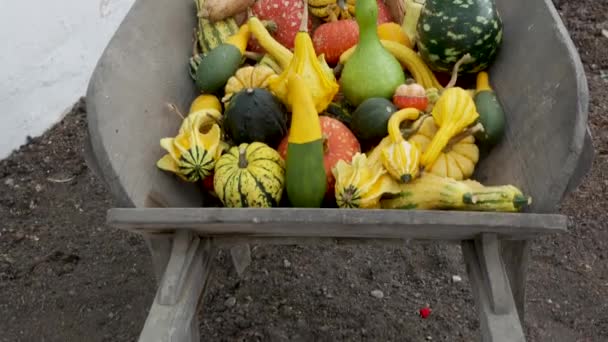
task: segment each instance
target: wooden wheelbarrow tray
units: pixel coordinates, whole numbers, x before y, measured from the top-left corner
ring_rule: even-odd
[[[209,278],[209,271],[216,246],[230,246],[236,269],[240,273],[250,260],[248,243],[300,244],[342,241],[366,243],[374,240],[383,242],[407,239],[451,240],[460,242],[479,313],[483,341],[525,341],[522,323],[524,314],[526,269],[529,261],[529,241],[540,235],[567,231],[567,217],[554,213],[562,198],[576,187],[590,167],[593,151],[587,124],[588,91],[584,71],[574,46],[550,0],[496,0],[504,22],[504,42],[498,58],[490,70],[493,83],[508,116],[505,139],[477,167],[475,178],[485,184],[514,184],[533,197],[533,205],[524,213],[486,213],[437,211],[311,209],[288,208],[252,209],[206,208],[200,190],[157,169],[154,164],[163,155],[158,139],[175,134],[181,121],[166,110],[166,101],[187,109],[197,92],[186,70],[195,23],[195,9],[192,0],[140,0],[135,3],[103,54],[91,80],[87,94],[89,131],[88,164],[106,183],[119,207],[108,211],[108,224],[142,234],[150,247],[158,283],[158,291],[140,336],[140,341],[199,341],[197,308]]]

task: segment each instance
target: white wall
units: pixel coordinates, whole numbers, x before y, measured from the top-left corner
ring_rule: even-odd
[[[90,76],[100,55],[135,0],[0,0],[0,159],[4,158],[26,141],[27,136],[38,136],[59,120],[68,108],[81,96],[85,94]]]

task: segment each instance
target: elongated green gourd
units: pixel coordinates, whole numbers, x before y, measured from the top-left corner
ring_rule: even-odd
[[[359,41],[352,56],[346,62],[340,78],[340,84],[343,94],[350,103],[357,106],[368,98],[374,97],[391,98],[396,88],[401,84],[405,83],[405,78],[403,70],[398,60],[382,46],[377,33],[378,6],[376,0],[356,0],[356,18],[359,28]]]

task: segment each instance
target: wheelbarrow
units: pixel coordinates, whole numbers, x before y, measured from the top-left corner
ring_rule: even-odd
[[[523,326],[526,272],[529,261],[529,243],[539,235],[567,232],[568,218],[556,213],[560,200],[577,186],[590,167],[594,152],[587,124],[588,92],[584,70],[574,46],[551,0],[496,0],[504,25],[504,42],[498,57],[490,70],[495,88],[507,114],[505,138],[478,165],[474,178],[486,184],[514,184],[533,197],[533,204],[523,213],[496,213],[408,210],[305,209],[301,208],[240,209],[207,207],[203,192],[191,183],[183,182],[154,167],[163,152],[159,146],[159,138],[174,135],[181,121],[167,112],[165,103],[170,102],[186,109],[197,94],[186,68],[196,21],[193,0],[140,0],[135,3],[105,50],[93,74],[87,93],[89,138],[87,145],[89,165],[105,182],[117,205],[107,213],[108,225],[143,235],[149,247],[158,283],[158,290],[140,335],[140,341],[200,341],[197,312],[209,278],[215,247],[230,247],[236,270],[241,273],[250,261],[250,243],[291,244],[341,242],[367,243],[372,240],[391,242],[411,239],[440,240],[460,243],[480,319],[482,341],[525,341]]]

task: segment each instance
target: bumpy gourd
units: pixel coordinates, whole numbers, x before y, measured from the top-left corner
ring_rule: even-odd
[[[432,167],[450,139],[470,125],[479,117],[473,100],[467,91],[459,87],[453,87],[445,89],[438,100],[433,107],[432,114],[436,124],[439,128],[426,150],[421,157],[421,164],[425,169]]]
[[[157,167],[163,170],[173,172],[182,179],[189,182],[194,182],[205,179],[213,170],[216,162],[219,158],[223,150],[223,145],[220,139],[221,132],[218,124],[213,124],[211,128],[205,133],[200,132],[198,127],[191,125],[186,125],[183,131],[173,138],[164,138],[160,140],[160,146],[169,152],[157,162]]]
[[[390,175],[401,183],[406,183],[418,176],[419,169],[420,149],[416,142],[409,142],[404,139],[400,130],[400,124],[406,120],[416,120],[419,115],[419,111],[412,108],[406,108],[397,112],[389,119],[388,128],[389,136],[387,137],[390,142],[386,147],[382,147],[381,152],[381,157],[382,164]]]
[[[324,111],[328,106],[339,90],[339,86],[335,79],[333,73],[326,64],[320,62],[316,55],[311,38],[307,31],[308,11],[305,5],[300,29],[295,38],[294,47],[294,54],[289,64],[279,76],[270,80],[268,85],[270,90],[287,105],[288,109],[293,109],[289,100],[288,85],[288,80],[292,74],[296,74],[301,75],[310,91],[317,113]]]
[[[340,160],[331,171],[336,179],[335,190],[336,204],[341,208],[378,208],[380,199],[384,194],[394,194],[399,193],[400,189],[397,183],[382,167],[379,163],[371,163],[365,154],[357,153],[353,157],[350,163]]]

